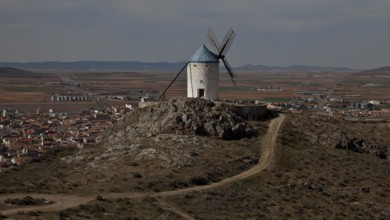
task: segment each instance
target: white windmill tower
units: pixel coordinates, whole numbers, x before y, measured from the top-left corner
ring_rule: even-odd
[[[235,86],[234,75],[232,69],[225,57],[235,37],[234,29],[230,28],[221,44],[220,44],[211,30],[208,31],[207,36],[215,52],[216,53],[211,52],[204,44],[197,50],[176,76],[160,97],[160,100],[164,98],[165,93],[182,72],[187,68],[187,97],[198,98],[198,97],[208,99],[215,100],[219,100],[219,60],[222,60],[227,71],[228,72],[233,83]]]

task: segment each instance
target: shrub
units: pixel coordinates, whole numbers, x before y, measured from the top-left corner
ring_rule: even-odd
[[[204,185],[208,184],[208,180],[205,178],[201,176],[199,176],[191,178],[191,183],[197,185]]]
[[[136,178],[140,178],[143,176],[139,173],[137,172],[133,174],[133,177]]]
[[[11,199],[9,198],[4,201],[4,203],[9,204],[16,205],[20,205],[24,206],[29,205],[41,205],[45,203],[47,201],[44,198],[36,199],[30,196],[27,196],[21,199],[19,198]]]

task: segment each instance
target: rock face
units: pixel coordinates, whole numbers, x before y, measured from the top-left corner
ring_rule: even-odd
[[[387,149],[384,147],[379,147],[374,144],[369,141],[366,142],[365,140],[361,138],[352,137],[344,137],[342,138],[341,138],[340,142],[334,146],[338,149],[344,149],[355,152],[360,153],[374,154],[378,157],[382,159],[387,159]]]
[[[232,107],[222,103],[216,104],[208,100],[200,99],[190,99],[184,98],[180,99],[174,98],[154,106],[149,106],[145,108],[135,111],[126,118],[122,124],[124,132],[117,135],[135,136],[140,137],[145,136],[149,137],[161,134],[177,134],[184,135],[213,136],[218,137],[224,140],[236,140],[245,137],[251,137],[256,135],[256,130],[245,121]]]
[[[294,118],[285,126],[290,126],[292,129],[291,138],[302,138],[306,139],[314,145],[312,146],[321,145],[347,150],[358,153],[372,154],[382,159],[390,159],[388,155],[390,150],[389,146],[385,144],[389,142],[384,140],[389,137],[385,134],[379,132],[387,130],[384,124],[361,124],[324,116],[312,115],[307,115],[303,121],[301,118]],[[378,129],[381,125],[383,127]]]

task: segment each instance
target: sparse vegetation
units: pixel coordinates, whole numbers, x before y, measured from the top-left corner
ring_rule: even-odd
[[[30,196],[26,196],[22,198],[19,198],[7,199],[3,202],[6,204],[15,205],[23,206],[38,205],[50,204],[52,202],[45,200],[47,199],[41,198],[34,198]]]
[[[95,200],[79,207],[64,210],[55,214],[61,219],[78,219],[82,218],[103,219],[140,219],[151,218],[182,219],[175,212],[168,208],[164,202],[197,219],[240,219],[263,218],[289,219],[338,218],[388,219],[390,215],[390,168],[389,158],[382,159],[371,152],[377,148],[371,147],[367,154],[335,148],[339,137],[347,137],[352,140],[355,136],[363,139],[368,146],[389,146],[390,140],[387,136],[389,126],[379,123],[373,124],[342,121],[324,116],[305,114],[289,115],[282,132],[278,135],[278,148],[273,166],[254,176],[219,188],[165,198],[163,202],[151,196],[141,199],[112,198],[106,197],[107,193],[142,192],[150,193],[203,185],[219,181],[248,169],[260,158],[259,145],[262,136],[232,141],[226,141],[210,137],[195,138],[194,141],[202,146],[202,151],[189,151],[189,157],[196,161],[185,166],[164,167],[159,158],[149,158],[135,161],[135,157],[127,155],[120,160],[112,153],[111,161],[105,145],[85,150],[71,156],[83,157],[78,163],[64,163],[65,152],[58,152],[33,165],[42,172],[38,178],[45,181],[39,182],[26,175],[19,176],[31,171],[29,167],[20,167],[19,171],[13,170],[0,176],[7,176],[4,182],[6,186],[15,191],[28,191],[32,185],[38,190],[54,193],[60,192],[96,195]],[[158,146],[153,138],[142,140],[147,149]],[[94,168],[90,165],[104,161],[110,169]],[[255,125],[260,133],[264,133],[266,125],[263,121]],[[334,136],[341,133],[338,128],[349,136]],[[119,147],[111,152],[121,152]],[[163,150],[170,143],[161,145]],[[136,149],[130,145],[125,145],[130,149]],[[166,137],[158,140],[172,140]],[[199,145],[185,145],[190,148]],[[375,130],[375,132],[364,132],[368,130]],[[38,213],[39,217],[47,215]]]
[[[267,218],[271,216],[276,219],[296,218],[301,219],[309,219],[321,217],[326,218],[332,216],[339,218],[388,219],[390,215],[390,189],[387,183],[390,182],[389,167],[389,160],[378,159],[375,155],[354,153],[354,152],[338,150],[332,145],[313,144],[311,138],[304,135],[299,127],[303,123],[313,120],[307,115],[301,116],[291,116],[285,125],[282,133],[279,138],[280,144],[275,166],[252,178],[244,180],[222,188],[205,192],[197,192],[171,198],[168,201],[198,219],[242,219],[260,217]],[[334,121],[323,118],[320,122],[325,131],[328,126],[333,126]],[[229,206],[229,212],[218,211],[224,209]],[[331,128],[328,132],[335,132]],[[384,138],[385,143],[390,143]],[[368,133],[365,137],[370,137]]]
[[[117,198],[119,199],[101,200],[94,201],[86,205],[81,205],[76,208],[67,209],[62,211],[58,212],[58,217],[63,220],[70,219],[129,219],[182,219],[178,215],[171,211],[162,209],[160,204],[156,199],[152,198],[136,199],[138,200],[123,198]]]

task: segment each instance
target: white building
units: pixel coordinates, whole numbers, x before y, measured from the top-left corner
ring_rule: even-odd
[[[191,57],[187,66],[187,97],[197,98],[199,97],[212,100],[219,100],[219,60],[218,56],[212,52],[203,44],[202,47],[196,51],[194,55]]]

